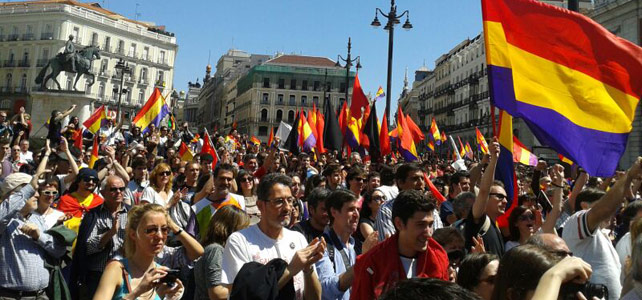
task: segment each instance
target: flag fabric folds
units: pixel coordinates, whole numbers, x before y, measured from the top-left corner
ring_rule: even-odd
[[[307,122],[306,118],[303,111],[301,108],[298,129],[299,127],[299,144],[303,150],[307,152],[312,150],[316,145],[316,139],[310,126]]]
[[[383,99],[387,96],[386,95],[382,87],[380,85],[375,95],[374,101],[372,102],[375,102],[379,100]]]
[[[388,121],[386,116],[386,112],[384,112],[382,123],[382,124],[379,135],[380,153],[382,157],[383,157],[392,153],[392,151],[391,147],[388,126]],[[386,110],[387,112],[387,107]]]
[[[179,148],[179,157],[180,157],[182,161],[186,161],[188,162],[193,160],[193,155],[191,151],[184,142],[181,142],[181,144]]]
[[[93,134],[97,134],[96,133],[101,127],[106,120],[106,115],[105,106],[103,105],[95,111],[88,119],[83,122],[83,126]]]
[[[460,146],[459,150],[459,154],[461,158],[464,158],[466,155],[466,150],[464,144],[462,142],[460,137],[458,135],[459,146]]]
[[[475,127],[476,133],[476,139],[478,146],[479,150],[484,154],[489,154],[488,145],[484,137],[477,127]]]
[[[326,98],[324,105],[324,114],[326,118],[325,120],[323,132],[323,140],[325,149],[332,150],[341,151],[343,140],[343,136],[342,129],[340,123],[341,122],[340,118],[337,118],[335,111],[332,107],[331,102]]]
[[[372,162],[377,162],[381,156],[381,149],[379,137],[380,132],[377,119],[376,105],[373,103],[370,113],[366,122],[363,129],[363,132],[369,141],[368,152],[370,154]]]
[[[589,174],[596,176],[612,176],[625,149],[639,99],[642,94],[642,48],[616,36],[586,16],[531,0],[482,0],[483,21],[490,90],[494,105],[506,111],[512,116],[522,118],[540,142],[552,148],[585,168]]]
[[[280,141],[278,142],[276,146],[279,147],[285,145],[285,141],[286,141],[291,131],[292,127],[292,126],[288,124],[283,121],[282,120],[279,124],[279,125],[275,134],[275,137],[278,137]],[[283,150],[288,150],[285,148],[279,148]]]
[[[435,120],[433,116],[431,123],[430,130],[430,132],[434,140],[437,144],[440,144],[442,141],[442,137],[438,128]]]
[[[94,140],[92,148],[92,150],[88,166],[91,169],[93,169],[95,164],[98,159],[99,151],[99,135],[97,134],[95,135],[94,136]]]
[[[261,142],[256,136],[252,136],[250,139],[250,142],[257,146],[261,144]]]
[[[406,118],[403,114],[401,107],[398,108],[397,123],[398,123],[397,127],[398,135],[400,142],[400,147],[399,151],[406,161],[410,162],[415,161],[419,158],[416,148],[415,143],[413,139],[412,134],[406,121]]]
[[[274,141],[274,128],[270,128],[270,131],[267,143],[268,149],[270,146],[271,148]]]
[[[430,150],[434,152],[435,150],[435,146],[433,141],[431,140],[429,140],[427,145]]]
[[[292,128],[289,132],[284,144],[284,148],[289,151],[295,155],[297,155],[300,153],[299,148],[299,132],[300,132],[298,124],[299,124],[300,115],[297,111],[296,115]]]
[[[316,125],[317,139],[317,149],[316,149],[318,153],[324,153],[326,152],[324,142],[324,135],[325,121],[324,117],[315,105],[314,113],[316,114],[316,122],[315,127]]]
[[[414,122],[409,114],[405,116],[405,118],[406,122],[412,135],[413,139],[416,144],[425,139],[425,135],[421,132],[421,130],[418,125]]]
[[[560,154],[558,154],[558,156],[560,160],[561,161],[568,164],[572,166],[574,163],[573,161],[567,158]]]
[[[141,128],[142,133],[147,132],[149,124],[153,124],[158,127],[162,119],[170,113],[169,108],[165,105],[165,101],[159,89],[155,88],[153,93],[150,96],[145,104],[135,117],[133,121],[134,125]]]
[[[428,186],[434,198],[440,203],[442,203],[446,201],[446,199],[428,177],[427,173],[423,173],[425,184],[426,182],[426,186]]]
[[[447,141],[447,139],[446,135],[444,131],[441,131],[441,142],[443,143]]]
[[[468,157],[471,160],[475,159],[474,158],[474,154],[472,149],[469,143],[470,142],[466,142],[465,149],[467,159]]]
[[[354,81],[352,93],[352,98],[350,108],[350,116],[359,121],[362,117],[362,108],[365,108],[369,106],[368,100],[361,87],[358,74],[356,74]]]
[[[514,162],[523,163],[521,164],[532,166],[536,166],[538,162],[538,158],[523,145],[517,138],[518,137],[513,137],[513,158]]]
[[[500,227],[508,226],[508,217],[513,208],[517,205],[518,190],[517,189],[517,178],[514,170],[513,153],[512,151],[514,142],[513,136],[512,117],[504,111],[500,111],[500,124],[498,139],[500,146],[500,152],[495,173],[495,178],[504,184],[507,197],[507,203],[504,215],[500,216],[497,220]]]
[[[203,141],[203,146],[201,149],[201,153],[207,153],[211,155],[212,155],[213,159],[212,165],[212,169],[216,169],[215,168],[219,160],[218,155],[213,143],[212,142],[209,134],[206,128],[205,127],[204,138],[203,136],[204,143]]]

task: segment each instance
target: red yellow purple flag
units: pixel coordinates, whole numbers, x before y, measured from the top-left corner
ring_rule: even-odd
[[[489,154],[488,145],[484,137],[477,127],[475,127],[476,133],[476,138],[479,150],[484,154]]]
[[[522,118],[540,142],[584,167],[589,174],[596,176],[612,176],[625,149],[639,99],[642,94],[642,48],[613,34],[586,16],[532,0],[482,0],[483,25],[491,96],[494,105],[513,116]]]
[[[89,131],[94,134],[101,128],[103,121],[108,120],[106,119],[106,115],[105,106],[103,105],[95,111],[88,119],[83,122],[83,126]]]
[[[433,116],[431,123],[430,130],[430,132],[434,141],[438,144],[440,144],[442,141],[443,140],[434,118]]]
[[[98,159],[99,151],[99,144],[98,139],[99,141],[99,135],[97,134],[95,134],[93,143],[92,150],[88,166],[91,169],[93,169],[95,164]]]

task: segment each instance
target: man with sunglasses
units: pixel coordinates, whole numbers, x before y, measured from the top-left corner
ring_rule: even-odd
[[[494,180],[495,171],[499,157],[500,147],[498,142],[495,141],[489,144],[490,157],[490,161],[484,172],[480,183],[479,190],[472,208],[468,216],[464,222],[464,235],[467,249],[469,250],[473,247],[474,239],[481,235],[487,253],[496,254],[501,258],[505,251],[503,237],[496,224],[496,219],[504,213],[507,203],[507,195],[502,183]]]
[[[66,214],[71,214],[72,218],[64,224],[69,228],[77,233],[82,219],[86,212],[102,204],[104,200],[102,197],[94,192],[99,181],[98,174],[95,170],[87,168],[82,168],[79,172],[70,188],[72,192],[61,197],[58,208],[61,211]]]
[[[125,238],[128,208],[130,207],[123,203],[126,187],[124,182],[119,176],[108,176],[100,192],[104,199],[103,204],[91,210],[86,214],[81,223],[72,265],[72,291],[79,292],[80,299],[91,299],[97,288],[102,274],[109,259],[113,258],[123,245]]]

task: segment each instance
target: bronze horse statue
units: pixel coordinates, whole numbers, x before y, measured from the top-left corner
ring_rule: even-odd
[[[64,71],[69,72],[73,72],[71,62],[66,59],[64,54],[60,53],[57,56],[49,60],[46,66],[42,68],[35,80],[35,84],[40,84],[42,89],[46,91],[46,83],[51,79],[55,82],[59,90],[61,90],[60,84],[56,79],[60,72]],[[91,71],[91,63],[93,60],[100,59],[100,51],[98,47],[94,46],[88,46],[76,53],[76,77],[74,82],[73,89],[77,92],[76,85],[81,75],[86,74],[90,76],[91,80],[90,87],[95,83],[95,75]],[[51,67],[52,72],[46,76],[48,68]]]

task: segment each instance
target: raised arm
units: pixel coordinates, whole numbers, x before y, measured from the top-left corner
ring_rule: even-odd
[[[32,177],[30,184],[34,189],[37,189],[38,185],[38,180],[40,176],[44,173],[48,162],[48,159],[51,153],[50,142],[48,138],[45,143],[45,152],[42,156],[39,164],[36,170],[36,172]]]
[[[625,193],[627,189],[630,189],[633,178],[636,178],[640,176],[642,172],[642,157],[638,157],[634,164],[631,167],[626,174],[620,177],[601,199],[597,201],[587,213],[587,224],[590,232],[594,232],[601,222],[606,220],[613,216],[624,199]]]
[[[555,230],[555,225],[558,219],[561,214],[562,208],[561,204],[563,195],[563,179],[564,169],[562,165],[556,164],[553,168],[552,176],[552,180],[553,196],[551,200],[552,204],[552,209],[549,213],[546,219],[542,225],[542,232],[547,233],[557,234]]]
[[[169,221],[168,225],[177,238],[181,243],[186,251],[187,257],[191,260],[195,260],[203,255],[204,249],[200,243],[194,238],[189,234],[183,230],[169,217]]]
[[[500,147],[496,137],[493,142],[489,146],[490,156],[490,160],[488,165],[482,176],[481,182],[479,188],[479,190],[472,208],[472,212],[474,220],[477,223],[482,217],[485,213],[486,208],[489,198],[490,190],[494,180],[495,175],[495,171],[497,164],[500,151]]]
[[[58,115],[55,119],[55,121],[59,121],[63,119],[70,114],[71,114],[76,107],[76,106],[74,103],[68,110],[64,112],[59,116]]]
[[[578,176],[576,180],[570,195],[568,201],[573,213],[575,212],[575,204],[577,196],[583,189],[587,182],[588,182],[589,176],[585,171],[581,171]]]

